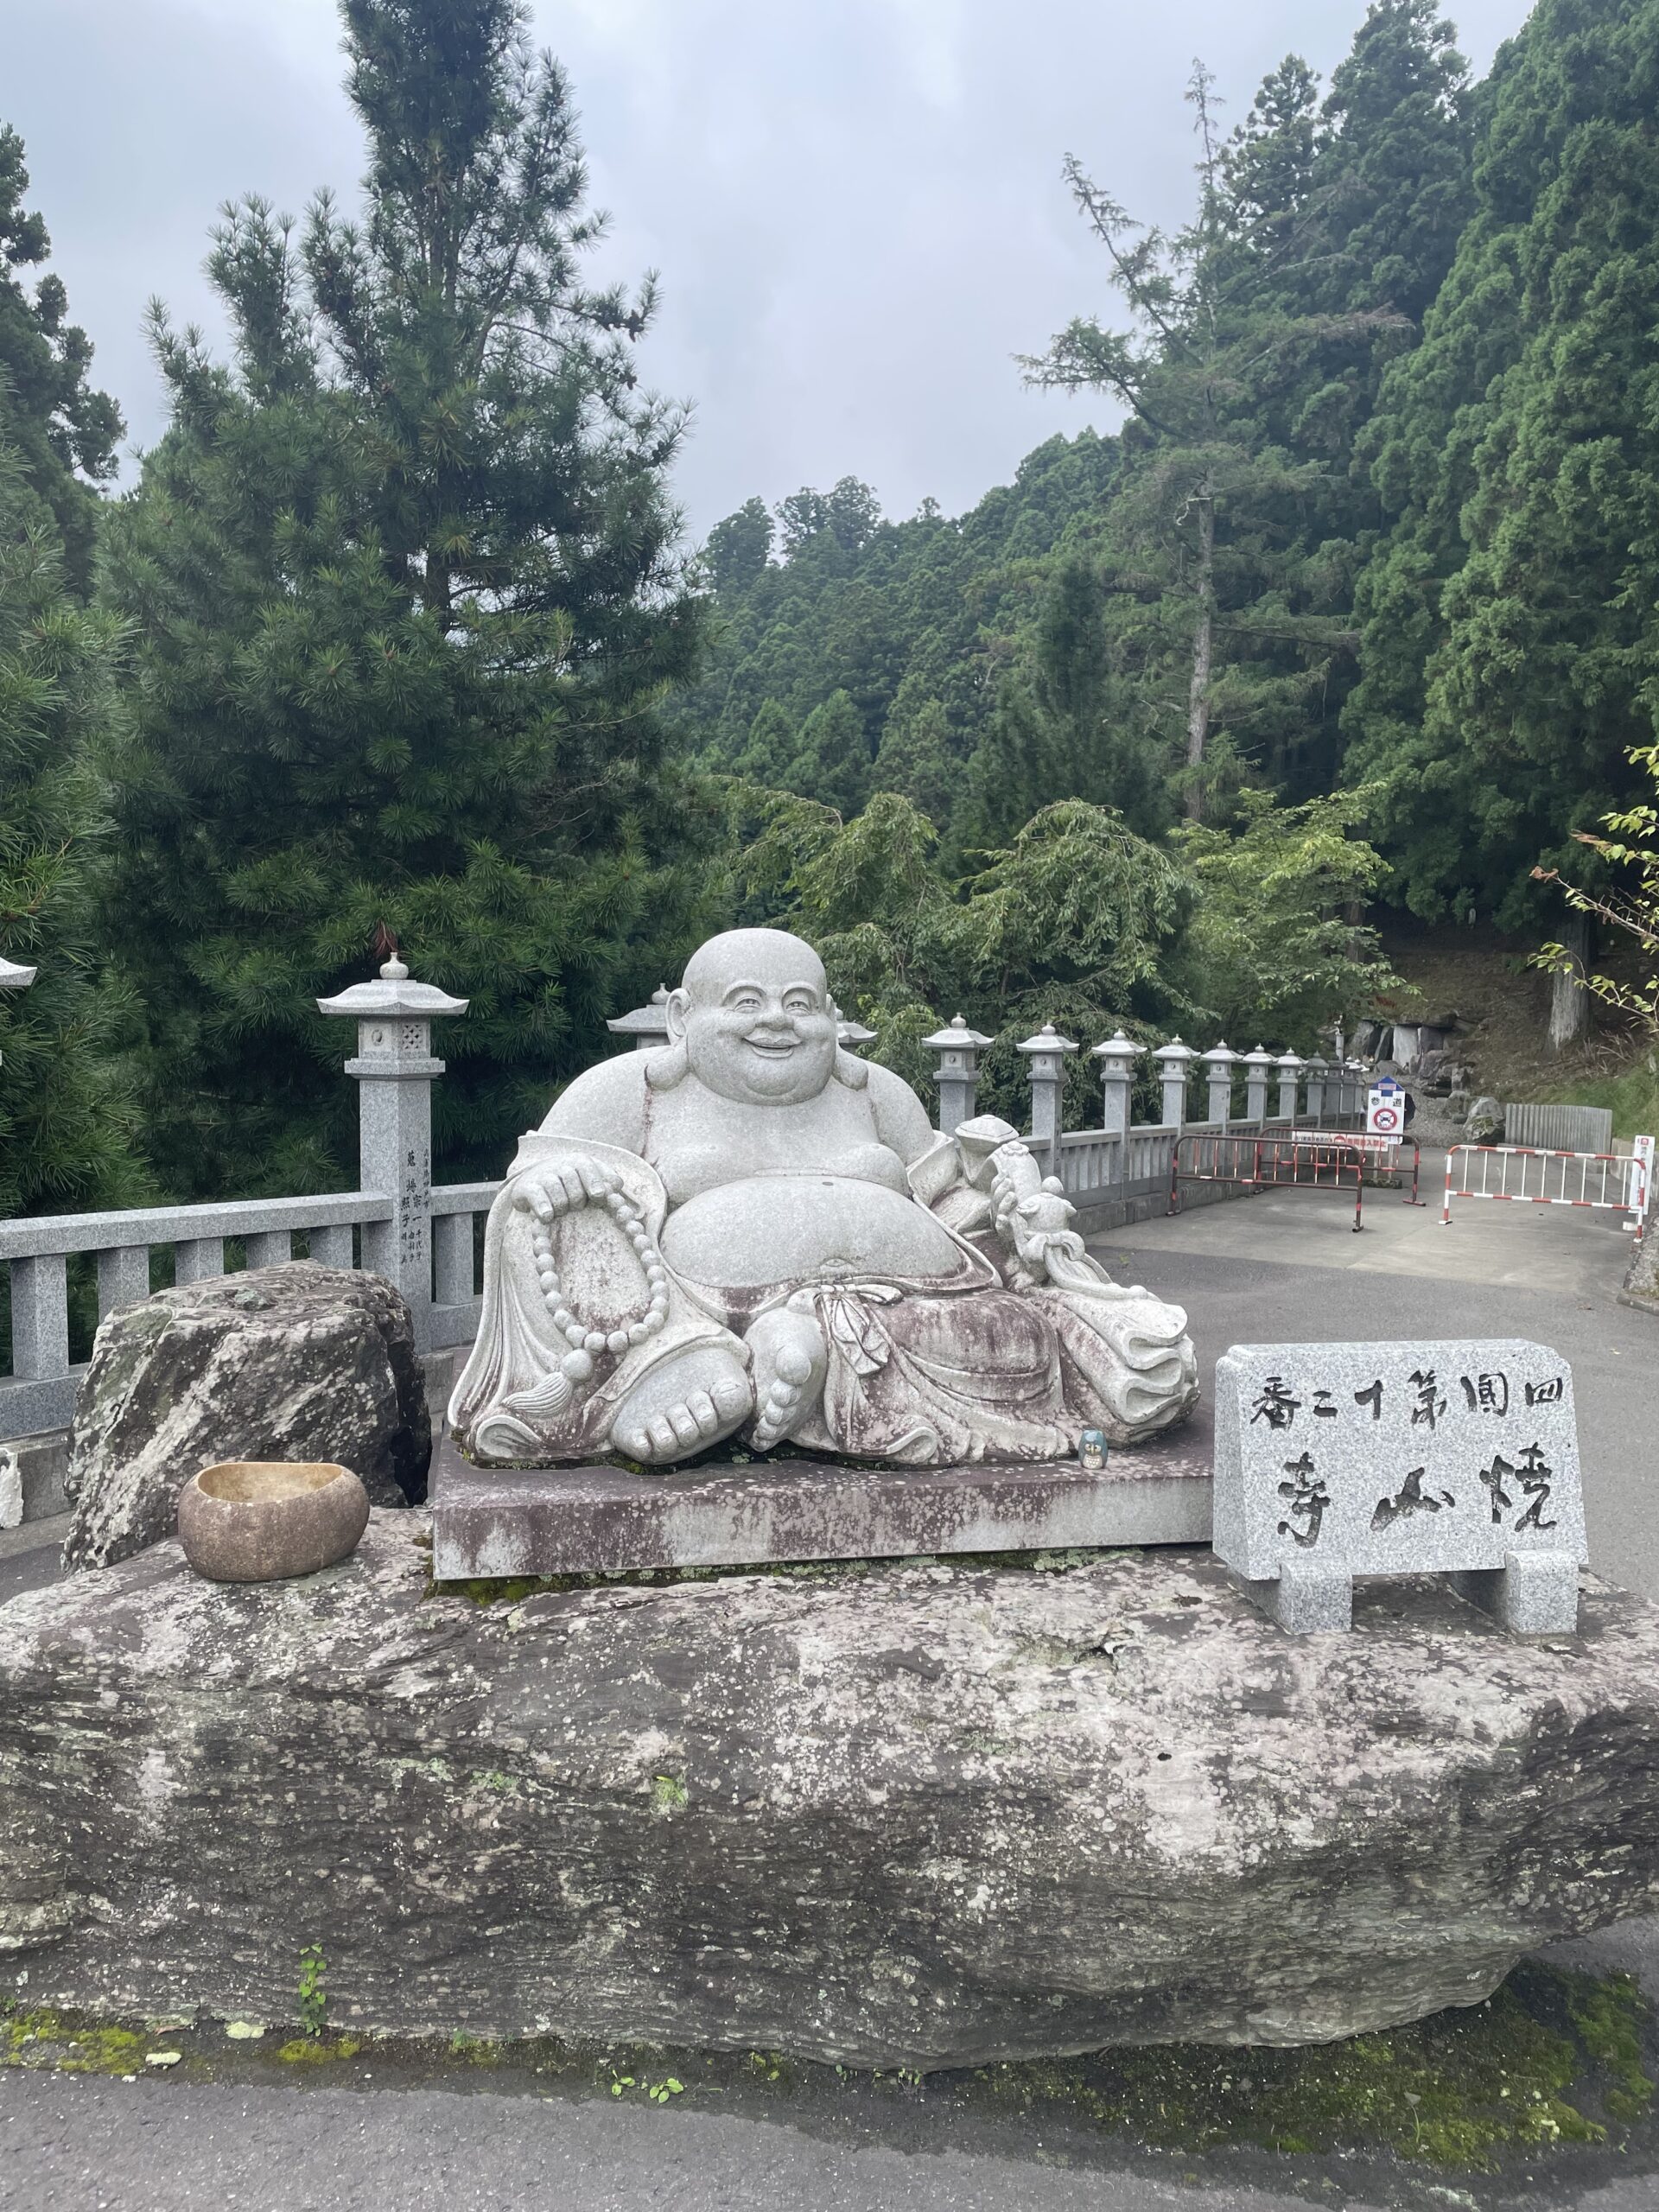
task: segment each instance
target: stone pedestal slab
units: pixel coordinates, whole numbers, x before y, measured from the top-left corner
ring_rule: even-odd
[[[1173,1439],[1113,1453],[1103,1472],[1088,1473],[1074,1462],[887,1470],[788,1458],[633,1472],[611,1465],[524,1471],[474,1466],[462,1458],[451,1436],[440,1446],[433,1473],[435,1573],[441,1580],[800,1561],[1207,1542],[1211,1515],[1210,1459],[1204,1445],[1179,1433]]]

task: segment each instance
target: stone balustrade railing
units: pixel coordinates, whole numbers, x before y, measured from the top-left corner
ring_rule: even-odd
[[[365,1267],[392,1280],[410,1303],[418,1349],[435,1352],[470,1344],[479,1322],[479,1226],[500,1186],[490,1180],[435,1187],[430,1183],[431,1087],[445,1068],[430,1052],[430,1020],[461,1014],[467,1003],[414,982],[396,958],[374,980],[321,1003],[324,1012],[358,1020],[358,1052],[345,1068],[359,1084],[359,1190],[348,1192],[0,1221],[0,1260],[10,1265],[11,1376],[0,1378],[0,1442],[36,1436],[68,1425],[79,1370],[70,1360],[70,1260],[93,1256],[99,1316],[143,1298],[162,1280],[183,1283],[224,1273],[232,1242],[249,1268],[306,1256],[334,1265]],[[1065,1064],[1081,1048],[1048,1025],[1023,1044],[1032,1094],[1030,1138],[1077,1205],[1086,1231],[1149,1211],[1169,1188],[1173,1147],[1181,1135],[1237,1134],[1291,1124],[1334,1126],[1363,1114],[1363,1078],[1356,1071],[1257,1049],[1242,1057],[1223,1044],[1201,1055],[1176,1038],[1154,1052],[1165,1117],[1156,1125],[1134,1125],[1128,1110],[1136,1062],[1147,1050],[1119,1034],[1090,1049],[1103,1088],[1100,1129],[1063,1132],[1060,1107]],[[938,1058],[938,1128],[948,1134],[975,1115],[980,1055],[990,1042],[957,1018],[925,1041]],[[643,1050],[656,1047],[666,1036],[662,996],[607,1026]],[[1194,1065],[1205,1069],[1207,1118],[1189,1120],[1186,1102]],[[843,1041],[855,1050],[871,1033],[842,1020]],[[1246,1113],[1236,1120],[1230,1111],[1242,1080]],[[1277,1114],[1265,1112],[1274,1087]]]

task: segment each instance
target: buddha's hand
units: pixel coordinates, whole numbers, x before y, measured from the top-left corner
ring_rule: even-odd
[[[537,1160],[515,1179],[512,1203],[546,1224],[566,1212],[593,1204],[601,1205],[623,1188],[620,1179],[610,1166],[575,1148]]]
[[[1045,1176],[1026,1145],[1015,1142],[1001,1146],[995,1155],[992,1190],[997,1233],[1025,1269],[1036,1278],[1046,1274],[1051,1256],[1081,1259],[1084,1249],[1083,1240],[1071,1226],[1076,1213],[1058,1179]]]

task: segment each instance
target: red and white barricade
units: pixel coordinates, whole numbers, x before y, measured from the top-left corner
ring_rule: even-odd
[[[1180,1185],[1187,1182],[1222,1182],[1249,1188],[1353,1189],[1355,1200],[1354,1231],[1363,1230],[1363,1181],[1367,1172],[1393,1172],[1400,1167],[1402,1146],[1409,1145],[1413,1154],[1412,1183],[1405,1204],[1417,1205],[1421,1151],[1414,1139],[1360,1132],[1312,1129],[1226,1134],[1200,1129],[1182,1134],[1173,1148],[1169,1213],[1180,1211]]]
[[[1442,1225],[1450,1225],[1453,1199],[1466,1198],[1622,1212],[1628,1216],[1627,1225],[1640,1238],[1649,1208],[1653,1150],[1651,1139],[1638,1139],[1634,1154],[1580,1153],[1506,1146],[1458,1145],[1447,1153]]]

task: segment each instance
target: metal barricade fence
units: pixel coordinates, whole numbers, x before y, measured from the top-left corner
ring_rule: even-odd
[[[1525,1147],[1458,1145],[1448,1150],[1441,1225],[1450,1225],[1453,1198],[1468,1198],[1627,1213],[1638,1239],[1645,1219],[1649,1196],[1645,1155],[1550,1150]]]
[[[1364,1133],[1294,1128],[1273,1132],[1224,1135],[1197,1130],[1182,1135],[1173,1147],[1168,1211],[1179,1212],[1182,1182],[1221,1182],[1252,1188],[1344,1189],[1351,1176],[1355,1193],[1354,1233],[1362,1231],[1363,1179],[1368,1165],[1387,1173],[1396,1169],[1402,1144],[1410,1144],[1414,1157],[1412,1185],[1405,1204],[1417,1205],[1421,1150],[1414,1139],[1368,1135]]]

